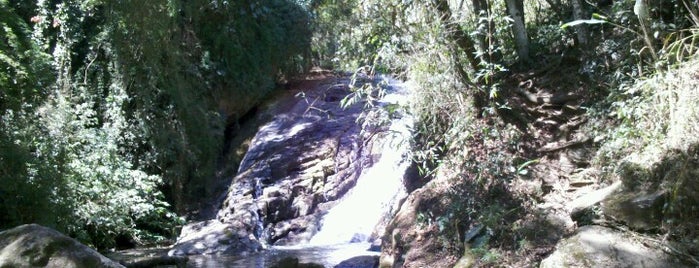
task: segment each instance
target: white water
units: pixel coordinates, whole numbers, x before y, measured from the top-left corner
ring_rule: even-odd
[[[362,171],[355,187],[342,198],[339,204],[330,210],[324,217],[321,229],[310,241],[309,245],[328,245],[358,242],[366,242],[383,217],[389,216],[397,210],[399,200],[407,195],[403,183],[403,177],[410,164],[409,154],[410,150],[409,143],[413,121],[407,114],[391,120],[389,130],[376,138],[374,153],[379,153],[380,157],[373,165]],[[380,106],[391,104],[405,105],[407,101],[407,94],[404,84],[392,79],[390,81],[391,88],[380,102]]]

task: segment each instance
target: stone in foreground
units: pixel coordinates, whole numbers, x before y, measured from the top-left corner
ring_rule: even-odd
[[[580,228],[576,234],[569,238],[562,240],[557,246],[556,250],[548,257],[541,262],[540,268],[577,267],[685,267],[659,249],[653,249],[646,246],[623,233],[607,228],[599,226],[585,226]]]
[[[357,256],[344,261],[343,261],[333,268],[374,268],[379,267],[379,256]]]
[[[120,264],[113,261],[105,257],[96,251],[82,244],[77,241],[54,230],[49,228],[34,224],[26,224],[6,231],[0,232],[0,267],[29,267],[92,268],[109,267],[107,268],[125,267]]]

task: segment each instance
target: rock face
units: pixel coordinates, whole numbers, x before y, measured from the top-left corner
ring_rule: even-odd
[[[649,248],[634,239],[616,231],[600,226],[585,226],[580,228],[575,235],[563,240],[559,243],[555,252],[541,262],[540,267],[544,268],[573,267],[685,267],[676,262],[663,251]]]
[[[59,268],[72,267],[76,268],[83,267],[89,268],[98,267],[125,267],[105,257],[96,251],[82,244],[75,240],[49,228],[34,224],[23,225],[0,233],[0,267],[61,267]]]
[[[216,218],[208,221],[191,224],[185,227],[175,247],[170,253],[175,255],[194,254],[224,254],[256,251],[268,245],[287,245],[307,241],[317,232],[322,215],[355,184],[363,167],[371,165],[372,157],[366,157],[372,146],[369,137],[381,129],[367,125],[361,126],[355,123],[364,110],[362,104],[356,104],[345,109],[339,108],[339,101],[348,94],[347,79],[333,78],[312,86],[318,90],[292,92],[287,96],[264,110],[271,115],[271,120],[261,126],[240,166],[238,174],[233,180]]]
[[[439,230],[436,225],[428,226],[417,224],[420,212],[438,214],[445,210],[449,201],[444,198],[447,194],[448,188],[443,176],[438,175],[435,179],[426,185],[412,192],[407,198],[394,217],[387,226],[382,241],[380,267],[453,267],[460,257],[441,251],[442,244],[438,239]]]

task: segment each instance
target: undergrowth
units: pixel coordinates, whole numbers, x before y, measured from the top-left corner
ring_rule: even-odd
[[[679,245],[695,255],[699,252],[699,227],[695,220],[699,213],[699,176],[699,152],[696,148],[699,144],[699,88],[699,59],[694,58],[670,70],[639,81],[623,90],[624,99],[613,104],[614,112],[618,125],[607,132],[608,139],[601,147],[594,161],[597,167],[602,170],[605,178],[609,180],[621,179],[628,188],[652,193],[667,192],[663,214],[662,232],[667,235],[668,241],[681,242]]]

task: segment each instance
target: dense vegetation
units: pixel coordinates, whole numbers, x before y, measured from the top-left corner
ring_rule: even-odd
[[[421,221],[438,224],[446,251],[463,252],[462,233],[475,222],[486,224],[495,238],[477,251],[485,264],[504,252],[527,252],[527,240],[538,234],[520,225],[542,195],[511,190],[517,180],[525,178],[542,156],[535,153],[546,137],[553,136],[577,114],[589,118],[583,129],[601,139],[594,142],[598,151],[590,165],[600,172],[601,181],[637,178],[643,183],[658,182],[673,193],[663,231],[675,237],[697,238],[696,226],[689,224],[697,214],[696,203],[696,177],[675,167],[696,163],[697,85],[690,68],[696,61],[699,16],[696,0],[641,1],[477,0],[468,1],[342,0],[291,1],[287,0],[240,1],[166,0],[143,1],[123,0],[50,0],[22,1],[0,0],[0,212],[0,229],[31,221],[53,226],[97,247],[114,247],[119,239],[142,244],[170,237],[182,221],[180,217],[197,196],[210,195],[218,159],[223,149],[224,128],[242,116],[280,81],[313,65],[349,71],[391,73],[416,82],[417,88],[410,110],[417,118],[414,157],[426,179],[442,174],[452,179],[451,205],[438,215],[426,213]],[[547,77],[546,85],[584,97],[571,114],[560,116],[544,109],[553,103],[525,104],[528,95],[517,90],[538,77]],[[689,241],[689,250],[699,250],[698,243]],[[552,105],[566,110],[565,102]]]
[[[696,144],[691,137],[696,136],[697,112],[694,108],[697,93],[695,69],[699,20],[697,1],[481,1],[355,1],[324,1],[318,8],[321,30],[315,33],[335,42],[324,47],[335,52],[335,68],[390,71],[418,84],[410,110],[418,119],[414,157],[427,179],[439,176],[451,178],[450,193],[445,197],[447,204],[423,209],[417,223],[437,228],[444,251],[457,256],[464,253],[464,233],[473,225],[484,224],[492,238],[470,249],[482,266],[493,262],[525,260],[536,257],[537,252],[551,250],[544,238],[548,235],[537,206],[554,186],[545,184],[552,171],[545,166],[555,161],[546,153],[560,150],[546,145],[586,145],[583,167],[572,174],[602,184],[621,179],[629,189],[648,190],[634,185],[652,185],[651,191],[672,193],[664,208],[662,227],[655,231],[671,241],[684,241],[674,247],[683,252],[698,253],[696,226],[691,218],[697,216],[695,178]],[[544,181],[541,190],[529,187],[534,181]],[[535,96],[526,90],[549,94]],[[510,260],[498,259],[508,255]]]
[[[54,227],[97,247],[113,247],[117,240],[128,243],[152,242],[172,235],[181,220],[176,213],[186,212],[188,202],[207,193],[206,185],[214,178],[215,162],[222,149],[223,131],[227,120],[234,121],[270,90],[282,74],[292,74],[303,70],[310,39],[307,11],[300,5],[285,0],[251,1],[122,1],[101,0],[86,1],[4,1],[0,2],[0,115],[1,119],[0,138],[0,229],[23,223],[35,222]]]

